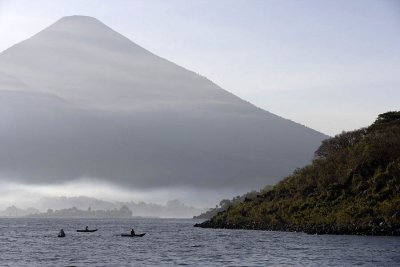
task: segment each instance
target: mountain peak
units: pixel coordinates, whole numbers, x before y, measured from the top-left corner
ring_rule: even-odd
[[[222,103],[248,109],[249,105],[200,76],[192,72],[186,70],[151,53],[93,17],[75,15],[62,18],[32,37],[18,44],[4,52],[0,58],[0,72],[17,78],[27,84],[35,91],[53,94],[79,105],[122,109],[140,108],[144,105],[159,106],[160,104],[168,106],[176,106],[176,102],[188,105],[195,103],[214,104],[218,106]]]
[[[101,33],[103,34],[109,32],[117,33],[99,20],[93,17],[88,16],[76,15],[68,16],[63,17],[47,28],[43,32],[57,31],[65,33],[74,34],[97,34]]]
[[[99,20],[93,17],[87,16],[77,15],[73,15],[71,16],[67,16],[63,17],[50,26],[50,28],[67,27],[73,27],[74,30],[79,30],[79,28],[84,27],[92,27],[103,28],[111,29]]]
[[[84,15],[73,15],[69,16],[65,16],[59,19],[58,21],[93,21],[102,23],[99,20],[93,17]]]

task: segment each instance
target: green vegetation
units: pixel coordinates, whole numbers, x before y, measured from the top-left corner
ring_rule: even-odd
[[[344,132],[332,138],[324,140],[316,152],[312,164],[297,170],[290,176],[281,181],[270,190],[245,199],[230,206],[224,211],[218,213],[211,219],[195,226],[201,227],[243,229],[281,230],[288,231],[303,231],[309,233],[395,235],[400,235],[400,112],[390,112],[379,115],[375,122],[369,127],[350,132]]]
[[[227,210],[230,207],[241,202],[245,201],[245,200],[254,198],[258,195],[266,192],[272,189],[272,186],[268,185],[259,191],[252,191],[240,196],[237,196],[230,200],[226,199],[221,200],[219,204],[214,208],[212,208],[204,212],[197,216],[194,216],[193,219],[210,219],[216,215],[220,212]]]

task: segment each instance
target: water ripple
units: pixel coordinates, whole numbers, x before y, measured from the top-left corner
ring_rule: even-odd
[[[382,237],[315,235],[308,235],[301,233],[237,230],[223,230],[203,229],[191,227],[196,222],[192,220],[132,219],[67,219],[0,219],[0,266],[178,266],[276,266],[280,265],[335,266],[359,265],[364,266],[400,266],[400,237]],[[137,232],[147,232],[144,238],[121,238],[120,233],[129,231],[133,226]],[[87,225],[101,230],[90,234],[76,233],[75,229],[82,228]],[[68,235],[64,238],[57,238],[57,233],[62,227]]]

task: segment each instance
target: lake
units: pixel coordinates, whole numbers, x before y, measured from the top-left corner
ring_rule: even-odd
[[[400,266],[400,237],[347,236],[325,235],[310,235],[299,233],[241,230],[222,230],[195,228],[192,226],[200,220],[180,219],[0,219],[0,266],[175,266],[179,265],[196,266],[275,266],[279,265],[336,266],[360,265],[367,266]],[[141,238],[120,237],[120,233],[128,233],[132,226],[139,233],[147,233]],[[91,228],[100,228],[96,233],[77,233],[75,229],[83,229],[87,225]],[[57,234],[62,227],[66,233],[66,238],[58,238]]]

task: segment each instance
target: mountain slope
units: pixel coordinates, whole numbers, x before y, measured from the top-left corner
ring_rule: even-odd
[[[200,227],[235,228],[298,231],[304,231],[310,233],[359,234],[390,235],[400,235],[400,112],[391,112],[380,115],[374,124],[367,128],[345,133],[324,141],[316,153],[316,158],[312,164],[298,170],[268,191],[231,206],[225,211],[218,214],[210,220],[198,225]]]
[[[123,108],[137,108],[141,106],[165,104],[169,105],[180,104],[180,101],[191,101],[190,105],[197,102],[205,104],[224,104],[246,108],[247,104],[204,78],[152,54],[111,29],[96,19],[82,16],[73,16],[63,18],[29,39],[10,48],[3,52],[0,59],[0,71],[21,79],[37,91],[56,94],[72,101],[86,106]]]
[[[0,53],[0,148],[0,171],[3,177],[33,183],[56,183],[81,177],[87,177],[107,180],[124,186],[147,188],[175,186],[218,189],[227,187],[242,190],[247,190],[269,183],[273,183],[294,169],[308,162],[317,146],[326,136],[313,130],[255,107],[219,87],[205,78],[152,54],[92,17],[73,16],[63,18],[34,36]]]

